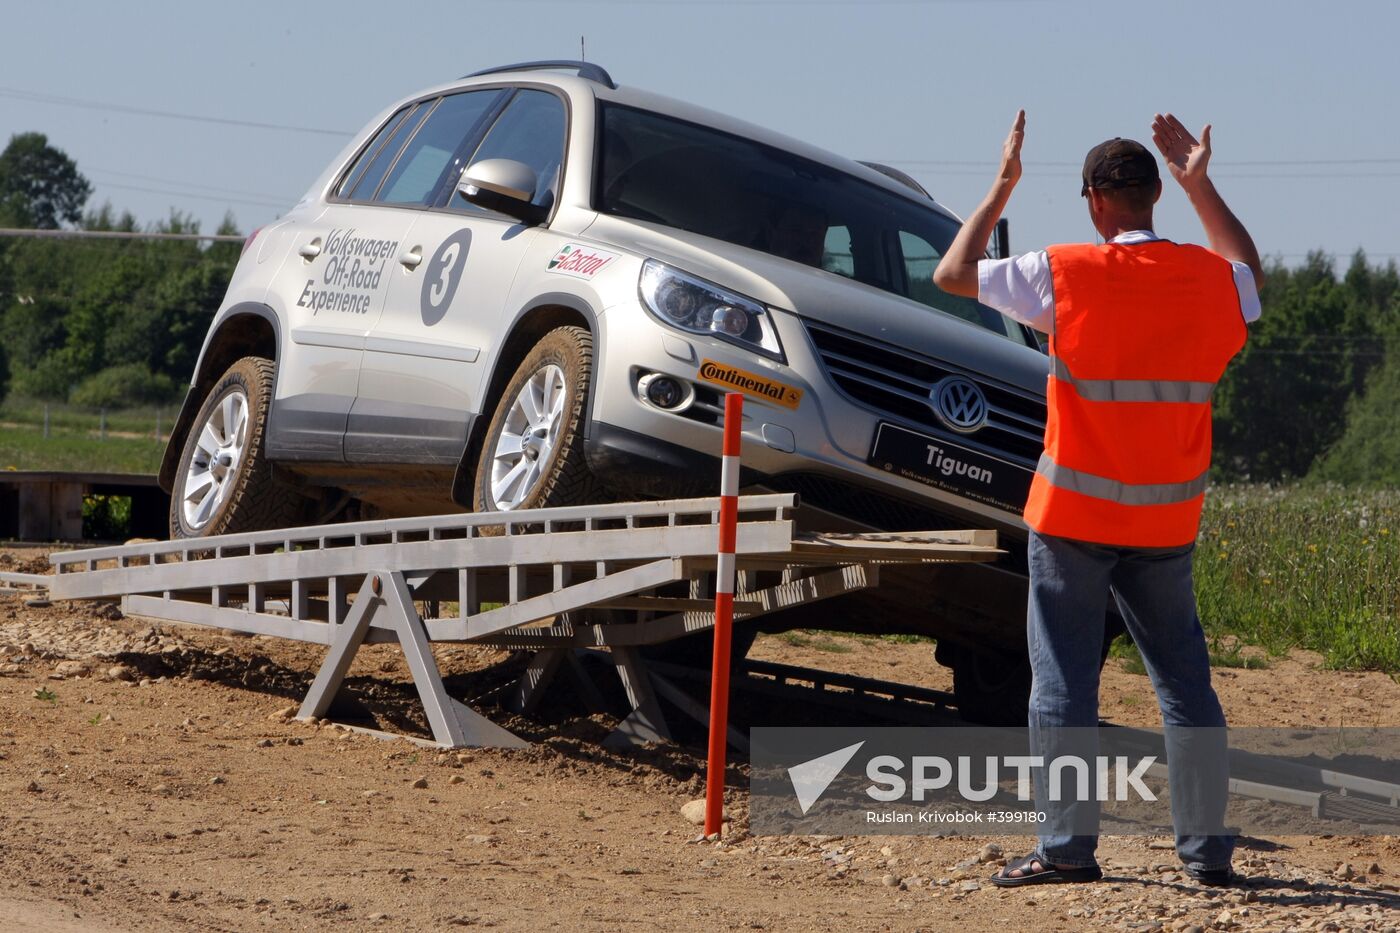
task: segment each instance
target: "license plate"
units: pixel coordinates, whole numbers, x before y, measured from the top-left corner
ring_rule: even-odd
[[[877,428],[868,463],[882,470],[949,492],[1020,514],[1023,509],[1028,495],[1033,472],[1023,467],[944,440],[882,422]]]

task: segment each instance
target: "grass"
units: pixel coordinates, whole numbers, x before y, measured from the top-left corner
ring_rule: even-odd
[[[69,405],[48,405],[49,437],[44,437],[45,402],[10,397],[0,407],[0,470],[44,470],[153,473],[157,470],[178,408],[174,406],[143,406],[124,409],[109,409],[105,416],[106,437],[102,436],[103,416],[101,412]]]
[[[49,438],[44,438],[41,431],[30,428],[0,428],[0,470],[99,472],[153,473],[157,471],[165,448],[165,442],[149,438],[109,437],[104,440],[94,436],[64,433],[53,430]]]
[[[100,410],[67,404],[51,403],[19,397],[7,397],[0,405],[0,423],[31,427],[41,429],[44,421],[44,413],[47,406],[51,431],[64,433],[95,434],[100,430],[103,417]],[[167,438],[179,409],[179,403],[157,406],[151,405],[106,409],[106,427],[109,432],[154,437],[158,426],[163,436]]]
[[[1220,487],[1209,494],[1196,556],[1196,592],[1203,624],[1212,642],[1212,660],[1224,666],[1263,666],[1268,661],[1240,650],[1243,645],[1259,646],[1274,657],[1296,647],[1320,652],[1328,668],[1400,673],[1400,489],[1365,490],[1313,485]]]
[[[824,631],[804,630],[796,630],[780,633],[777,637],[786,644],[796,647],[809,647],[815,650],[833,653],[848,653],[853,650],[852,646],[844,642],[843,638]]]

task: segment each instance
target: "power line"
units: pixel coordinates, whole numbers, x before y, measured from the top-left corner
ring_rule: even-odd
[[[860,4],[853,4],[851,0],[593,0],[597,5],[615,5],[646,6],[654,9],[671,7],[678,8],[689,6],[702,7],[737,6],[850,6],[854,5],[875,6],[925,6],[995,2],[1004,4],[1019,3],[1042,3],[1046,0],[860,0]],[[508,0],[515,3],[545,5],[564,4],[570,0]]]
[[[1287,172],[1243,173],[1227,171],[1211,173],[1213,178],[1242,179],[1250,180],[1261,179],[1308,179],[1312,178],[1328,180],[1389,178],[1400,177],[1400,172]],[[910,162],[890,161],[885,164],[896,166],[905,166],[923,170],[916,173],[931,177],[958,176],[986,177],[990,174],[991,168],[980,171],[960,168],[942,169]],[[1079,178],[1079,172],[1061,171],[1039,171],[1031,169],[1022,171],[1025,177]]]
[[[184,198],[189,198],[226,203],[230,202],[255,205],[280,209],[288,208],[288,202],[282,202],[233,196],[219,195],[205,195],[175,190],[154,188],[150,187],[110,182],[101,182],[100,186],[104,187],[167,195]]]
[[[242,242],[247,238],[241,235],[149,232],[19,228],[0,228],[0,236],[66,239],[138,239],[180,241],[228,242]]]
[[[1262,160],[1213,160],[1211,164],[1215,167],[1303,166],[1394,164],[1400,164],[1400,157],[1376,157],[1372,158],[1340,159]],[[914,159],[910,160],[879,160],[891,164],[937,166],[982,166],[991,167],[999,164],[999,160],[986,159],[978,160],[946,160]],[[1082,169],[1082,162],[1023,160],[1023,166],[1073,168]]]
[[[240,127],[347,137],[353,134],[347,131],[253,121],[161,110],[32,92],[14,88],[0,87],[0,96],[21,101],[50,104],[110,112],[126,113],[146,116]]]
[[[288,203],[295,202],[295,198],[259,191],[208,185],[201,182],[192,182],[160,176],[154,176],[85,165],[85,172],[129,178],[167,185],[175,185],[189,190],[206,191],[213,193],[248,195],[254,197]]]

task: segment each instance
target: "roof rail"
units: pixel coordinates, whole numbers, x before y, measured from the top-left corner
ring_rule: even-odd
[[[927,198],[932,199],[932,195],[918,182],[905,172],[887,165],[871,161],[858,160],[860,164],[872,169],[913,190]]]
[[[610,89],[616,89],[617,85],[606,70],[597,64],[576,60],[546,60],[499,66],[481,70],[463,77],[470,78],[506,72],[537,70],[566,69],[575,69],[579,77],[602,84]]]

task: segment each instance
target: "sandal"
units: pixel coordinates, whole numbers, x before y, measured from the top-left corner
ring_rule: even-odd
[[[1098,881],[1103,877],[1102,871],[1097,865],[1072,868],[1056,868],[1048,864],[1038,855],[1033,853],[1013,862],[1009,863],[989,879],[995,886],[1008,887],[1043,884],[1078,883]],[[1038,863],[1042,866],[1039,871],[1032,871],[1032,865]],[[1018,876],[1011,876],[1007,873],[1017,870],[1023,873]]]
[[[1187,867],[1183,870],[1191,879],[1204,886],[1217,887],[1224,887],[1232,885],[1236,879],[1229,867],[1214,869],[1199,869]]]

